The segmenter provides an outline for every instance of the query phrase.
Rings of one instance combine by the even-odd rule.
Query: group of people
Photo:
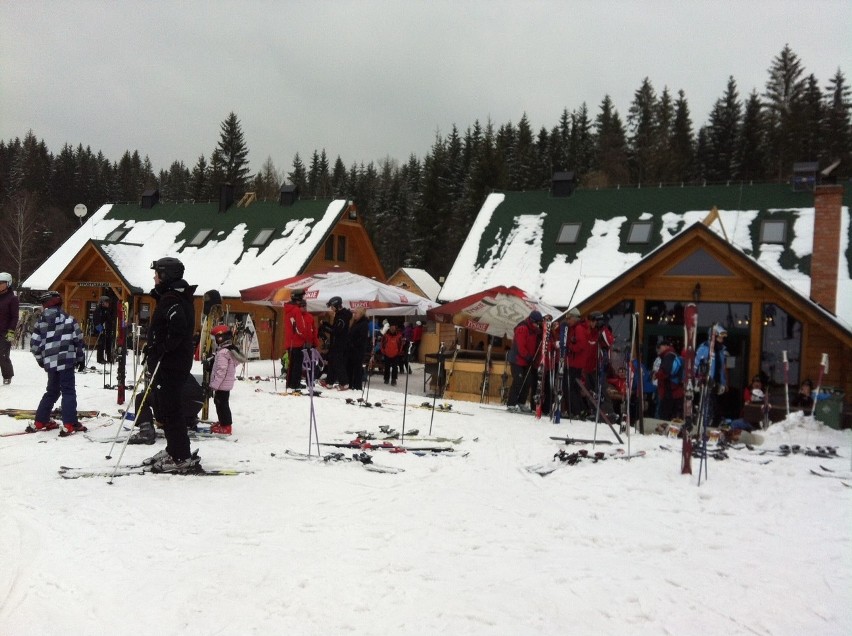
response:
[[[558,408],[570,418],[580,418],[591,414],[597,406],[589,402],[580,385],[592,391],[600,391],[606,382],[606,374],[612,369],[601,362],[609,359],[609,352],[615,338],[602,312],[590,312],[584,320],[578,308],[571,308],[561,321],[551,321],[552,316],[544,316],[534,309],[526,319],[514,328],[512,345],[507,356],[512,371],[512,382],[507,401],[507,409],[511,411],[527,411],[536,408],[537,399],[541,401],[542,411],[549,413],[552,408]],[[553,400],[560,364],[562,369],[561,403],[554,405]],[[551,325],[545,339],[545,324]]]
[[[372,361],[377,356],[382,364],[385,384],[396,385],[399,373],[410,372],[409,351],[412,356],[422,337],[422,324],[419,320],[414,327],[407,322],[402,330],[395,324],[385,320],[380,332],[374,334],[364,308],[358,308],[352,311],[344,306],[341,297],[335,295],[327,303],[328,312],[317,325],[312,314],[308,312],[303,289],[292,290],[290,299],[284,306],[284,336],[285,350],[284,363],[287,387],[297,392],[310,382],[317,381],[325,388],[341,390],[363,390],[366,372],[371,371]],[[305,352],[312,356],[312,360],[304,361]],[[314,352],[324,351],[324,357]]]

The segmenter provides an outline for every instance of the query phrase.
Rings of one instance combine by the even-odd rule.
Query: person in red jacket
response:
[[[587,322],[583,320],[580,312],[576,307],[569,310],[566,315],[567,327],[565,356],[567,368],[565,393],[568,397],[568,416],[572,419],[581,418],[587,407],[581,393],[577,382],[583,379],[587,358],[590,354],[589,335]]]
[[[543,316],[539,311],[533,310],[527,318],[515,327],[513,341],[508,357],[512,372],[512,382],[507,403],[507,409],[511,411],[527,410],[527,402],[531,388],[536,379],[534,369],[537,362],[538,347],[542,328]]]
[[[403,337],[401,333],[397,331],[397,326],[391,323],[388,330],[381,338],[381,352],[384,358],[384,385],[390,382],[393,386],[397,384],[398,371],[401,364],[403,351]]]
[[[284,343],[288,356],[287,381],[287,388],[297,390],[301,388],[302,365],[303,361],[303,349],[307,346],[313,346],[312,332],[313,328],[313,319],[304,309],[304,290],[292,290],[291,299],[284,306]]]

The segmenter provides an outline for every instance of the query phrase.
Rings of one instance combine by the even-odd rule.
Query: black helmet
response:
[[[99,302],[103,303],[104,302],[110,302],[110,297],[106,295],[103,295],[99,297]]]
[[[170,257],[164,257],[152,262],[151,269],[155,270],[157,274],[162,281],[166,281],[177,280],[183,277],[184,273],[184,266],[181,261],[176,258]]]
[[[38,299],[45,308],[61,305],[62,301],[61,295],[56,291],[47,291],[39,296]]]
[[[334,296],[327,302],[327,307],[332,307],[338,309],[342,307],[342,298],[338,296]]]

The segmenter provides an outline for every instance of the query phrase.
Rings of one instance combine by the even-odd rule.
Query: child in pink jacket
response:
[[[219,325],[210,330],[217,344],[210,381],[210,387],[214,392],[214,404],[216,409],[218,421],[211,428],[212,433],[230,435],[232,431],[232,416],[229,404],[229,396],[235,382],[236,366],[245,362],[245,358],[238,348],[232,342],[232,334],[229,327],[225,325]]]

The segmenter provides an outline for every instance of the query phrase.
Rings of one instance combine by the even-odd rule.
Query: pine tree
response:
[[[849,97],[852,91],[846,83],[844,75],[839,68],[830,81],[824,96],[824,145],[822,154],[826,163],[830,164],[839,159],[843,170],[849,175],[852,159],[852,102]]]
[[[657,134],[657,113],[658,107],[656,95],[650,80],[646,77],[639,88],[634,94],[634,98],[628,112],[627,122],[630,133],[629,144],[631,175],[634,182],[641,183],[658,179],[653,165],[655,153],[658,147]]]
[[[308,183],[307,172],[298,152],[297,152],[292,161],[292,170],[287,175],[289,183],[297,187],[302,196],[307,196],[309,191],[308,188]]]
[[[203,154],[199,156],[191,174],[191,182],[189,195],[192,200],[196,202],[202,201],[205,197],[208,190],[208,164]]]
[[[570,150],[570,159],[565,168],[575,172],[579,180],[591,172],[595,161],[596,145],[593,130],[593,124],[589,117],[588,109],[585,101],[580,107],[571,113],[570,120],[570,134],[568,146]],[[560,130],[563,124],[560,120]]]
[[[590,176],[589,185],[598,186],[607,186],[630,183],[630,177],[627,148],[626,133],[620,117],[610,98],[607,94],[601,103],[600,110],[595,122],[597,144],[595,161],[596,169],[596,174]]]
[[[256,176],[254,182],[254,189],[257,199],[261,201],[277,201],[281,185],[281,181],[277,170],[271,156],[268,156],[261,168],[260,172]]]
[[[217,148],[222,167],[224,182],[213,183],[217,189],[226,181],[234,186],[235,196],[240,197],[244,194],[249,177],[248,148],[246,144],[240,123],[235,113],[231,112],[220,126],[220,138]]]
[[[738,153],[741,119],[741,109],[736,82],[730,75],[725,93],[717,101],[713,108],[707,128],[707,179],[713,182],[725,181],[739,177]]]
[[[766,133],[763,108],[760,98],[756,91],[752,91],[745,103],[738,149],[739,177],[747,181],[755,181],[765,178],[766,172],[766,162],[765,143]]]
[[[799,59],[789,46],[785,45],[780,54],[774,59],[769,71],[770,76],[764,93],[765,105],[767,109],[767,138],[776,176],[780,180],[784,179],[791,168],[797,142],[794,122],[795,105],[801,97],[805,85],[802,79],[803,69]]]

